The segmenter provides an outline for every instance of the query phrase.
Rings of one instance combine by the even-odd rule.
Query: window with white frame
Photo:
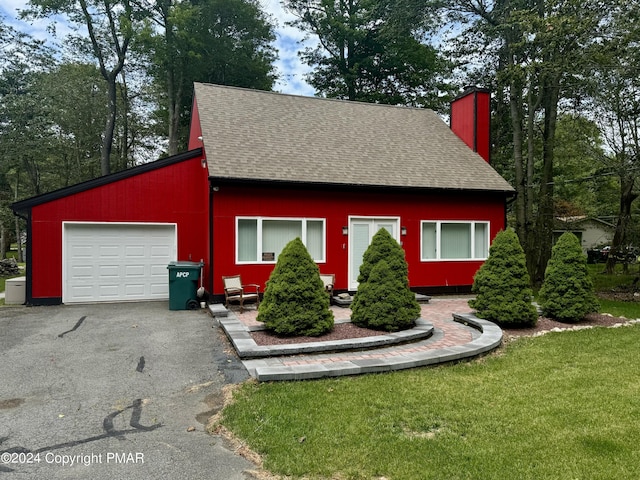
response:
[[[483,260],[488,257],[489,249],[489,222],[439,221],[422,221],[421,226],[421,257],[422,261],[439,260]]]
[[[278,256],[287,243],[299,236],[315,262],[325,262],[325,219],[246,217],[238,217],[236,223],[236,263],[275,263]]]

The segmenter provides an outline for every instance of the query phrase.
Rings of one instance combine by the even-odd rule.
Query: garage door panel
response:
[[[94,300],[96,290],[99,294],[100,301],[115,301],[122,300],[120,297],[120,289],[118,285],[101,285],[96,288],[92,290],[94,292],[91,299],[85,297],[84,302],[94,302]]]
[[[145,257],[145,245],[127,245],[124,250],[124,254],[126,258],[130,258]]]
[[[105,258],[121,258],[121,251],[122,245],[100,245],[98,249],[99,251],[99,257],[104,259]]]
[[[176,226],[169,224],[71,224],[65,224],[65,275],[63,287],[63,299],[64,303],[159,299],[168,299],[168,263],[176,258]]]
[[[146,290],[146,284],[126,284],[124,287],[124,292],[126,297],[130,299],[136,299],[144,297]]]
[[[146,270],[145,265],[125,265],[125,277],[128,279],[132,277],[138,277],[145,276],[146,272]]]
[[[70,271],[72,278],[90,278],[94,276],[94,269],[92,265],[78,265],[71,267]]]
[[[94,247],[91,245],[83,245],[72,244],[70,247],[70,252],[73,257],[78,258],[89,258],[93,257],[94,253]]]
[[[150,274],[152,277],[159,278],[157,277],[163,278],[167,278],[167,273],[168,275],[166,264],[164,267],[160,264],[156,265],[151,265]]]
[[[152,258],[155,257],[165,257],[170,255],[171,253],[168,247],[163,245],[152,245],[150,248],[150,255]]]
[[[120,273],[120,265],[99,265],[98,268],[99,271],[98,276],[98,280],[102,279],[106,279],[115,277],[119,277]]]
[[[152,283],[150,286],[150,292],[152,297],[155,298],[165,298],[167,289],[165,284],[163,283]]]
[[[94,286],[92,285],[85,285],[81,286],[74,286],[72,290],[72,293],[75,297],[80,298],[89,298],[95,294],[93,290],[94,290]]]

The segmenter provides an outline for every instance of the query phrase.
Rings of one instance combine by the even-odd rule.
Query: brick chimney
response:
[[[490,162],[490,91],[486,89],[475,87],[466,87],[465,91],[451,102],[450,129],[469,146],[473,151],[477,153],[488,163]]]

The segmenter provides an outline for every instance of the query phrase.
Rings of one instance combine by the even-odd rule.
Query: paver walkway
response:
[[[282,356],[242,360],[250,375],[260,380],[284,380],[303,379],[394,370],[458,360],[479,355],[499,346],[502,338],[502,332],[496,325],[469,315],[468,297],[444,297],[431,299],[430,303],[421,305],[422,313],[420,317],[433,326],[433,335],[426,339],[417,340],[413,342],[364,350]],[[227,318],[220,318],[220,322],[236,348],[249,337],[248,330],[260,324],[256,321],[257,311],[254,306],[240,314],[237,309],[231,310]],[[338,307],[331,307],[337,322],[349,319],[350,309]]]

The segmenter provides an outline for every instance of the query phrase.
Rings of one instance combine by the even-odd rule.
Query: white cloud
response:
[[[311,69],[302,63],[297,53],[307,45],[313,45],[312,41],[304,39],[304,33],[293,27],[287,26],[286,22],[296,18],[284,9],[278,0],[262,0],[261,4],[264,11],[269,14],[276,23],[276,47],[279,52],[279,60],[275,63],[280,77],[275,86],[277,92],[307,96],[313,96],[316,92],[305,80],[305,76]],[[17,30],[29,34],[35,38],[42,40],[53,41],[51,32],[53,27],[58,39],[63,39],[71,30],[62,18],[47,19],[31,21],[26,21],[18,19],[19,11],[27,8],[27,0],[2,0],[0,10],[6,22]]]
[[[311,69],[300,61],[297,52],[314,43],[310,40],[305,40],[305,34],[296,28],[286,25],[286,22],[293,20],[295,16],[284,9],[279,0],[262,0],[261,5],[264,11],[275,20],[277,28],[276,33],[277,37],[276,46],[279,52],[279,59],[276,64],[280,78],[275,87],[278,92],[307,96],[314,96],[315,90],[305,81],[305,76]]]
[[[72,31],[62,17],[56,17],[43,19],[29,20],[23,20],[19,18],[20,11],[28,8],[26,0],[3,0],[0,8],[0,12],[5,23],[11,26],[16,30],[27,34],[39,40],[47,41],[51,47],[56,39],[62,39]]]

